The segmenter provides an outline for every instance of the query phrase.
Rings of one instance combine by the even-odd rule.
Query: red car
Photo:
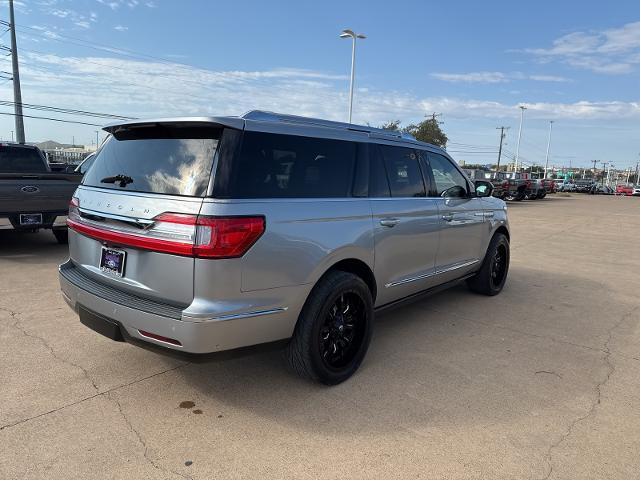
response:
[[[634,190],[632,186],[626,185],[617,185],[615,193],[617,195],[626,195],[630,196],[633,195]]]

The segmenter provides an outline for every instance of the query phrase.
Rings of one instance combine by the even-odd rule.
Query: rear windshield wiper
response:
[[[121,188],[127,187],[125,186],[129,184],[134,182],[133,178],[130,177],[125,175],[119,174],[114,176],[108,177],[106,177],[100,180],[101,183],[118,183]]]

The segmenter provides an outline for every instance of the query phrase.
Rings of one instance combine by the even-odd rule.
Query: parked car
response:
[[[545,193],[543,194],[551,194],[556,193],[556,183],[552,179],[544,178],[546,179],[541,179],[539,180],[544,188]]]
[[[587,193],[590,191],[593,184],[593,180],[587,179],[579,179],[575,181],[576,188],[576,192],[583,193]]]
[[[574,183],[566,182],[568,183],[563,183],[560,187],[559,191],[564,192],[575,192],[576,190],[576,186]]]
[[[525,193],[525,198],[529,200],[534,200],[544,198],[546,195],[546,190],[544,184],[541,180],[533,179],[525,179],[526,188]]]
[[[640,196],[640,185],[636,185],[633,187],[633,191],[632,195],[635,196]]]
[[[494,186],[501,185],[496,188],[496,197],[508,201],[520,201],[525,199],[527,186],[526,181],[521,179],[512,178],[511,174],[504,172],[495,172],[491,181]]]
[[[618,195],[633,195],[634,191],[634,187],[633,186],[621,184],[616,186],[615,194]]]
[[[597,184],[593,184],[591,188],[589,193],[592,194],[599,194],[610,195],[615,193],[615,191],[610,187],[605,185]]]
[[[113,339],[143,342],[165,349],[199,354],[285,340],[288,363],[301,375],[330,385],[342,382],[356,371],[368,349],[375,311],[464,280],[473,291],[496,296],[505,284],[509,263],[509,232],[505,203],[490,196],[492,183],[480,180],[474,185],[445,151],[402,134],[362,126],[255,111],[240,117],[177,118],[122,123],[105,128],[113,135],[101,149],[74,196],[69,211],[70,259],[59,267],[61,290],[83,324]]]
[[[0,230],[13,230],[34,231],[40,229],[51,229],[58,243],[67,243],[67,229],[66,225],[68,204],[80,180],[76,175],[61,173],[52,173],[44,155],[37,147],[19,144],[10,144],[2,143],[0,147]]]

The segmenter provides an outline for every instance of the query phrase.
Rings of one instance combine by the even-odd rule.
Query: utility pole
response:
[[[14,98],[15,120],[15,128],[18,143],[23,144],[25,143],[25,136],[23,119],[21,91],[20,84],[18,58],[16,35],[14,11],[14,4],[13,0],[9,0],[10,20],[11,44],[11,51],[12,57]]]
[[[640,162],[640,161],[637,161],[635,171],[635,183],[636,185],[640,185],[640,181],[638,177]]]
[[[517,145],[516,149],[515,164],[515,170],[516,174],[518,171],[519,153],[522,131],[524,115],[524,112],[527,108],[523,105],[518,106],[521,110],[521,114],[519,127]]]
[[[96,152],[99,146],[99,130],[97,130],[95,131],[96,135]]]
[[[593,174],[595,178],[596,175],[596,163],[599,161],[595,160],[590,161],[593,163]]]
[[[500,171],[499,170],[501,159],[502,149],[503,145],[503,141],[506,136],[506,135],[503,130],[507,130],[511,127],[500,126],[502,127],[497,127],[495,128],[500,130],[500,140],[497,165],[496,170],[496,171]]]
[[[549,127],[548,142],[546,152],[545,168],[544,173],[544,177],[546,180],[547,176],[548,166],[549,160],[549,156],[551,140],[552,126],[554,122],[552,119],[549,123]]]
[[[606,167],[609,162],[605,162],[603,161],[599,163],[603,164],[602,165],[602,185],[604,186],[605,175]]]

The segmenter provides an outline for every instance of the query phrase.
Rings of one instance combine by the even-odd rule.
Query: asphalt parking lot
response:
[[[59,295],[56,266],[66,257],[66,247],[57,245],[50,232],[22,235],[11,233],[0,235],[0,479],[177,478],[445,478],[449,479],[548,478],[639,478],[640,456],[640,199],[578,195],[552,196],[540,201],[508,204],[512,230],[512,261],[509,282],[500,296],[489,298],[471,294],[462,286],[380,316],[366,361],[353,379],[331,389],[302,381],[284,370],[277,351],[206,364],[190,364],[103,338],[81,325]]]

